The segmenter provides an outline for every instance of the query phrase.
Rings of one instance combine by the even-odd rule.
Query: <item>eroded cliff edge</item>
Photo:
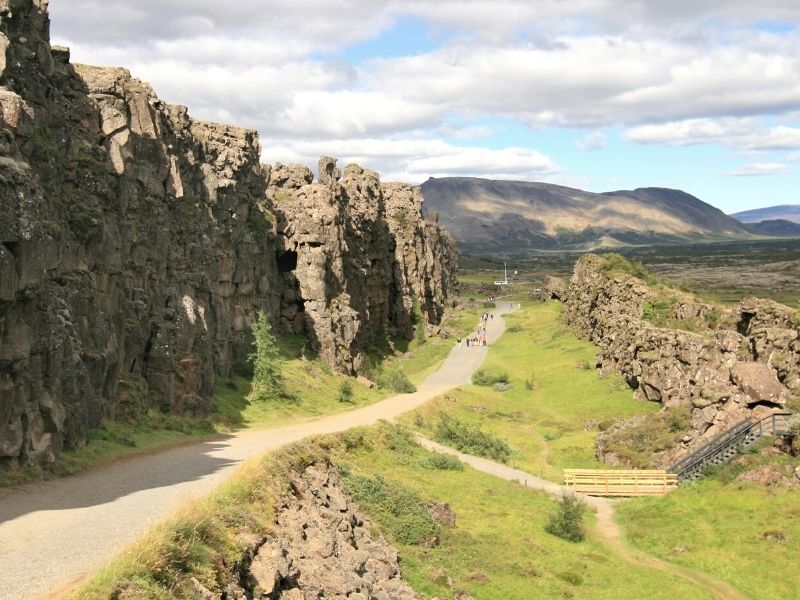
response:
[[[598,346],[597,365],[602,371],[620,373],[640,399],[660,403],[662,412],[685,411],[688,415],[687,427],[676,436],[678,442],[654,457],[654,466],[667,467],[676,459],[747,418],[757,419],[800,403],[800,331],[795,310],[768,300],[746,299],[719,317],[719,322],[703,331],[693,332],[675,328],[657,327],[644,318],[645,309],[657,295],[647,283],[629,274],[608,272],[603,258],[587,254],[579,260],[567,290],[563,293],[565,322]],[[700,318],[713,307],[695,302],[677,301],[670,308],[670,320],[678,325],[683,320]],[[598,456],[614,464],[620,459],[603,446],[611,431],[598,436]],[[616,427],[637,427],[642,425],[634,420]]]
[[[280,330],[308,335],[311,346],[339,371],[355,372],[362,352],[378,333],[390,328],[405,336],[413,335],[415,306],[428,324],[438,324],[455,281],[457,254],[448,234],[422,218],[420,190],[405,185],[381,183],[377,174],[350,164],[341,176],[332,159],[322,159],[318,184],[307,167],[260,164],[260,147],[256,131],[191,120],[185,107],[162,103],[151,88],[122,69],[71,65],[68,49],[50,46],[46,0],[0,0],[0,467],[54,460],[63,448],[84,444],[88,430],[103,418],[133,418],[147,408],[201,415],[208,411],[215,375],[225,375],[250,352],[249,326],[262,309]]]

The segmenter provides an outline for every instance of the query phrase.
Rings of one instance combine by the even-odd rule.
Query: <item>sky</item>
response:
[[[420,184],[429,177],[466,176],[550,182],[597,192],[653,186],[682,189],[728,212],[800,201],[800,0],[316,0],[224,2],[217,0],[50,0],[52,42],[71,47],[73,62],[124,67],[151,84],[164,101],[188,105],[191,117],[246,126],[260,131],[263,161],[315,165],[320,156],[329,155],[379,171],[383,179]]]

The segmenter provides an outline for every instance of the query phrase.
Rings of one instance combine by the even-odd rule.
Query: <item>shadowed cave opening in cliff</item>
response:
[[[276,260],[279,272],[282,273],[288,273],[293,272],[297,269],[298,259],[298,252],[293,251],[276,252]]]

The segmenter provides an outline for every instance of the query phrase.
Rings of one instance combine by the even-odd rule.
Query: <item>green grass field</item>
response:
[[[726,473],[737,469],[726,467],[722,471],[695,484],[683,486],[666,497],[630,500],[617,507],[617,519],[633,546],[671,562],[695,568],[728,582],[751,598],[769,600],[800,598],[800,572],[797,568],[797,558],[800,553],[800,498],[796,490],[788,490],[732,480]],[[794,459],[793,464],[800,464],[800,460]]]
[[[580,340],[560,322],[560,304],[522,303],[522,309],[506,317],[508,328],[506,334],[492,346],[482,369],[491,374],[506,373],[509,377],[511,389],[502,393],[487,387],[470,385],[446,394],[403,418],[404,422],[430,435],[439,420],[439,414],[444,413],[505,439],[516,452],[512,460],[514,465],[533,474],[561,482],[563,468],[589,468],[602,466],[593,455],[597,425],[657,411],[658,405],[633,399],[631,391],[618,376],[601,378],[593,367],[596,349],[590,343]]]
[[[194,576],[211,590],[217,590],[244,547],[240,533],[268,534],[274,513],[276,485],[286,485],[289,469],[329,457],[350,477],[382,477],[393,488],[413,491],[390,505],[363,503],[361,507],[377,529],[399,550],[402,575],[423,598],[452,598],[456,592],[466,592],[481,600],[576,599],[632,600],[641,598],[671,600],[675,595],[700,600],[711,598],[694,586],[672,576],[626,564],[611,555],[594,534],[590,515],[587,541],[575,544],[545,533],[544,528],[557,503],[543,493],[491,477],[465,466],[462,470],[431,470],[431,454],[412,442],[397,427],[383,423],[373,427],[303,442],[245,466],[209,497],[190,504],[166,522],[159,525],[69,598],[87,600],[108,598],[129,581],[147,592],[148,599],[173,600],[186,597],[185,582]],[[427,548],[410,534],[424,516],[424,502],[448,502],[456,514],[456,527],[440,526],[438,546]]]

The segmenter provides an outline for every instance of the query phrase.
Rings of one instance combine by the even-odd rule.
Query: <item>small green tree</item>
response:
[[[253,345],[255,350],[248,358],[253,365],[252,399],[258,402],[262,402],[279,397],[285,396],[285,390],[282,378],[282,370],[283,360],[280,354],[276,339],[272,332],[271,326],[263,311],[259,311],[256,323],[252,327],[254,338]]]
[[[550,519],[545,528],[546,532],[572,542],[579,542],[585,540],[585,532],[583,528],[583,517],[586,507],[584,502],[573,494],[565,492],[560,500],[557,511],[551,515]]]
[[[339,402],[346,403],[351,403],[354,393],[352,384],[349,380],[345,380],[340,383],[339,388]]]
[[[420,305],[419,299],[415,296],[412,299],[412,322],[415,326],[415,337],[418,343],[423,344],[427,341],[425,326],[426,322]]]

